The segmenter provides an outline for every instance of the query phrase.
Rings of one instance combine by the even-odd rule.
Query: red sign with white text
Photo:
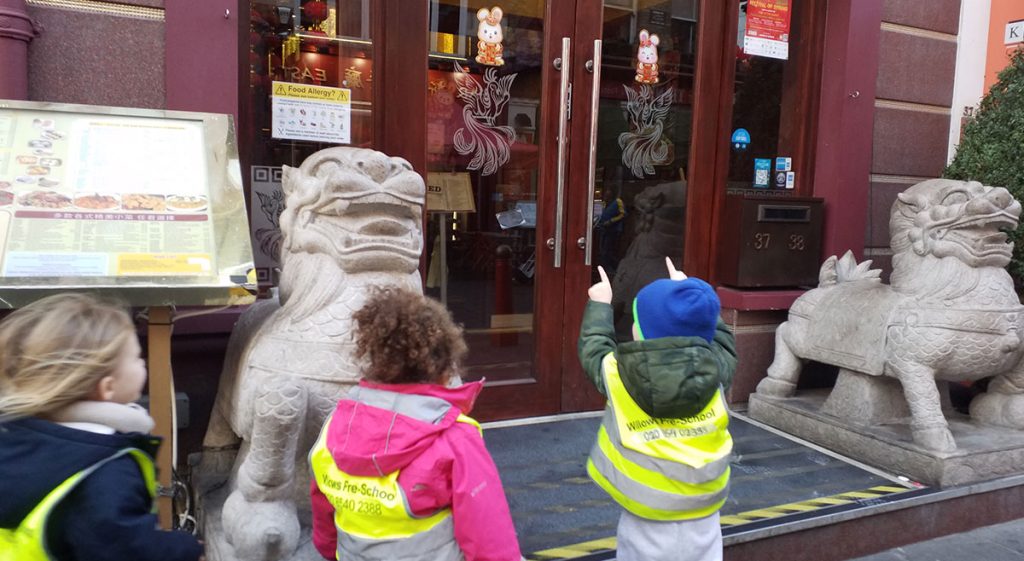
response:
[[[790,31],[791,8],[790,0],[749,0],[747,5],[746,22],[744,37],[744,53],[782,59],[788,59],[788,43]]]

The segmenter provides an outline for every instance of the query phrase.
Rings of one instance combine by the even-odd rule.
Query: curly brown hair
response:
[[[386,287],[375,288],[363,307],[352,316],[356,324],[355,338],[357,358],[369,362],[363,377],[371,381],[386,383],[445,383],[449,375],[457,370],[467,351],[460,326],[455,324],[448,310],[437,301],[405,289]]]

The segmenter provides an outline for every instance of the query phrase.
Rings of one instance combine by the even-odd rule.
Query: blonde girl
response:
[[[145,410],[135,404],[146,382],[146,369],[133,323],[126,310],[88,295],[62,294],[42,299],[12,313],[0,325],[0,497],[0,561],[130,560],[194,561],[202,558],[202,546],[191,534],[158,530],[152,506],[156,487],[153,462],[160,439],[148,434],[154,423]]]

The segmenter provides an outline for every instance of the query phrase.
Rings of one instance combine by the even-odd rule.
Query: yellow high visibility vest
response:
[[[656,520],[678,520],[702,518],[720,509],[727,497],[730,471],[728,463],[733,444],[728,428],[728,413],[720,390],[716,392],[705,408],[695,415],[684,419],[654,418],[644,412],[630,396],[622,383],[614,353],[609,353],[601,363],[608,396],[604,419],[587,464],[588,474],[623,507],[639,517]]]
[[[82,481],[100,467],[108,462],[125,455],[131,455],[138,463],[151,498],[155,498],[157,491],[157,480],[153,460],[144,452],[138,449],[127,448],[71,476],[49,493],[22,521],[19,526],[13,529],[0,529],[0,561],[53,561],[47,548],[45,532],[47,522],[55,507]],[[155,501],[153,505],[154,513],[156,506]]]
[[[426,516],[417,516],[410,511],[404,492],[397,482],[400,470],[381,476],[358,476],[345,473],[338,468],[326,444],[327,430],[332,419],[328,419],[309,457],[317,485],[335,510],[335,524],[338,535],[337,559],[341,559],[342,548],[347,544],[357,549],[369,544],[375,547],[375,558],[399,558],[438,550],[436,558],[442,561],[462,559],[461,551],[455,543],[450,507]],[[471,424],[480,429],[479,422],[461,413],[456,421]],[[379,540],[390,540],[391,544],[383,546]]]

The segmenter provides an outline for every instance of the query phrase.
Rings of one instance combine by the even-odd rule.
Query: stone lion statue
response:
[[[1010,261],[1013,247],[1003,231],[1016,229],[1022,207],[1006,189],[970,182],[936,179],[916,184],[899,195],[891,210],[890,228],[893,268],[890,285],[881,284],[878,270],[869,270],[870,261],[858,265],[849,252],[840,261],[831,256],[820,269],[819,286],[801,296],[791,307],[788,318],[777,330],[774,361],[757,388],[757,394],[781,397],[793,395],[804,359],[840,366],[840,379],[828,400],[832,400],[843,384],[882,384],[887,376],[898,380],[909,409],[911,433],[917,445],[939,453],[957,449],[942,409],[940,390],[948,381],[973,381],[995,375],[986,392],[974,398],[970,405],[971,418],[983,423],[1024,429],[1024,368],[1021,364],[1024,311],[1006,267]],[[848,406],[851,418],[873,406],[865,401]]]
[[[372,150],[338,147],[316,152],[297,168],[283,167],[283,186],[286,207],[279,219],[283,236],[279,299],[261,301],[244,313],[232,335],[204,447],[203,467],[210,471],[218,462],[225,473],[224,451],[238,451],[220,483],[228,487],[217,529],[204,522],[212,561],[240,560],[251,561],[295,558],[303,526],[309,527],[309,471],[306,457],[322,425],[339,400],[358,379],[360,369],[352,355],[351,314],[362,306],[370,285],[399,285],[420,292],[418,268],[422,247],[422,215],[425,193],[424,183],[407,162]],[[207,492],[216,485],[206,481]]]

